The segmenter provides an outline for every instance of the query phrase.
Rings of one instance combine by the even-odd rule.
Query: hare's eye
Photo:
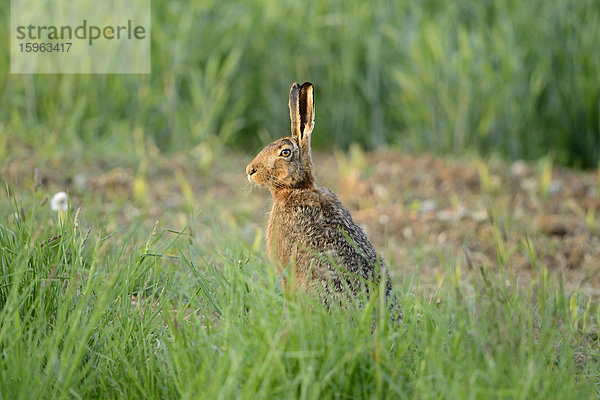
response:
[[[284,149],[280,152],[280,156],[285,157],[286,157],[290,156],[291,152],[291,150],[289,149]]]

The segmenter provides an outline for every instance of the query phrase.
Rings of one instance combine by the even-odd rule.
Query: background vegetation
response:
[[[318,130],[315,138],[316,146],[346,146],[354,141],[368,147],[393,144],[407,150],[424,150],[458,154],[470,149],[515,158],[535,159],[552,151],[558,163],[580,167],[597,167],[600,120],[600,51],[600,4],[595,0],[522,1],[371,1],[310,0],[303,3],[270,0],[181,2],[156,0],[152,4],[152,74],[148,76],[125,75],[25,76],[3,74],[0,78],[1,131],[19,135],[31,143],[62,144],[101,147],[101,143],[131,146],[132,132],[139,128],[163,150],[180,150],[201,144],[214,151],[226,146],[241,148],[269,141],[287,131],[286,93],[292,80],[310,80],[316,84]],[[8,30],[1,30],[0,35],[0,71],[9,70]],[[3,26],[9,26],[9,1],[0,4]]]
[[[563,399],[598,398],[600,391],[600,353],[598,291],[600,181],[596,175],[552,169],[553,162],[576,167],[597,168],[600,121],[600,3],[595,0],[382,1],[307,0],[183,1],[152,0],[152,75],[10,75],[8,29],[0,31],[0,398],[238,398]],[[339,193],[353,195],[346,204],[358,222],[371,222],[369,236],[387,260],[405,319],[392,326],[377,297],[361,307],[328,310],[305,294],[284,292],[274,268],[265,258],[264,223],[268,192],[243,190],[243,168],[251,155],[231,151],[255,149],[289,131],[287,95],[291,81],[311,80],[316,86],[317,122],[313,143],[328,153],[319,155],[318,179]],[[51,211],[48,200],[61,189],[69,192],[70,205],[66,211]],[[1,26],[10,26],[9,1],[0,2]],[[468,164],[461,158],[472,152],[491,157]],[[503,164],[501,158],[538,159],[537,163]],[[441,152],[453,160],[404,153]],[[387,148],[377,154],[364,153],[361,148]]]

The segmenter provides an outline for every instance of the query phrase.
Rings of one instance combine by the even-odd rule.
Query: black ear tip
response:
[[[313,86],[311,82],[310,82],[307,81],[302,84],[301,89],[304,89],[302,90],[309,88],[309,87],[312,88]]]

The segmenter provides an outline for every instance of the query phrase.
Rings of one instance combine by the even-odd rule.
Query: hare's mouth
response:
[[[252,174],[247,174],[247,178],[250,183],[256,185],[262,186],[263,184],[260,179],[258,180],[256,179],[256,175]]]

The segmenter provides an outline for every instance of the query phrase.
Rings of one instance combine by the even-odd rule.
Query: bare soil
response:
[[[347,154],[315,154],[314,160],[317,183],[333,190],[363,228],[378,250],[390,260],[392,276],[397,279],[415,272],[424,285],[435,285],[443,280],[449,265],[458,265],[463,276],[468,276],[474,268],[496,269],[500,266],[515,272],[520,279],[527,279],[537,268],[545,268],[568,288],[596,297],[600,296],[600,182],[597,171],[583,172],[522,162],[480,161],[457,160],[426,155],[417,156],[390,151],[363,153],[355,149]],[[153,154],[142,169],[141,164],[127,166],[98,160],[79,163],[64,157],[40,163],[33,154],[11,157],[1,168],[2,175],[17,192],[37,187],[51,195],[54,191],[69,190],[72,207],[101,208],[100,214],[118,216],[109,220],[107,231],[141,217],[146,219],[150,228],[157,219],[166,227],[183,226],[189,217],[188,204],[190,198],[201,215],[200,224],[219,223],[226,229],[237,229],[246,241],[258,237],[265,226],[271,196],[265,188],[253,188],[246,182],[245,167],[252,156],[228,153],[211,162],[202,162],[200,154],[167,158]],[[263,251],[264,239],[257,250]]]

